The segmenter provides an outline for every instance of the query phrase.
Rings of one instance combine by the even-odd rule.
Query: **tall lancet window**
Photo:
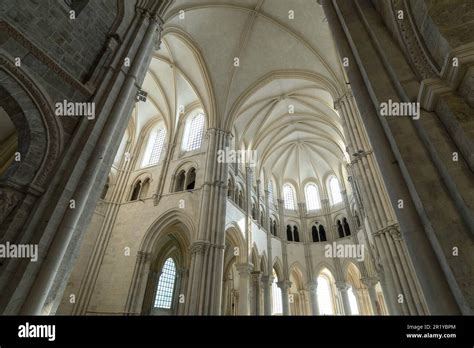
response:
[[[147,145],[144,154],[142,161],[142,167],[156,165],[160,160],[161,155],[163,148],[164,142],[166,134],[166,130],[162,127],[158,126],[152,130],[149,136]]]
[[[202,141],[204,129],[204,113],[198,113],[191,118],[187,123],[185,129],[183,140],[183,150],[188,151],[192,151],[200,148]]]
[[[342,198],[340,190],[338,179],[334,176],[330,178],[329,183],[329,187],[331,199],[331,202],[333,205],[338,203],[341,202],[342,202]]]
[[[163,266],[161,274],[158,282],[156,294],[154,307],[157,308],[170,309],[172,305],[173,295],[176,277],[176,266],[174,261],[172,258],[168,258],[165,262]]]
[[[305,190],[306,202],[307,210],[316,210],[321,208],[321,207],[318,188],[315,184],[311,183],[306,185]]]
[[[272,315],[281,315],[283,314],[282,307],[282,294],[281,289],[277,286],[278,278],[276,273],[274,269],[273,271],[273,275],[274,279],[272,285]]]
[[[269,203],[272,203],[273,205],[274,201],[273,184],[272,180],[271,179],[268,184],[268,191],[269,199]]]
[[[291,210],[295,210],[296,209],[295,200],[295,196],[293,188],[290,185],[286,184],[283,187],[283,192],[285,209]]]
[[[317,289],[317,293],[318,303],[321,315],[333,315],[334,313],[333,305],[332,300],[332,293],[330,284],[328,280],[325,276],[318,276],[317,281],[318,286]]]

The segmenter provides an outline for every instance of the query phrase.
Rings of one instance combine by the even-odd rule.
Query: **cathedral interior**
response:
[[[291,315],[473,315],[474,305],[474,1],[466,0],[2,0],[0,4],[0,313],[4,315]]]

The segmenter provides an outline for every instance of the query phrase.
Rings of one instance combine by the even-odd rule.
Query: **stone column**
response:
[[[272,295],[271,291],[273,282],[274,279],[272,275],[268,276],[262,276],[262,283],[264,291],[264,314],[267,315],[271,315],[272,313]]]
[[[261,277],[262,273],[259,271],[257,272],[252,272],[251,277],[252,277],[253,295],[253,305],[252,314],[256,315],[260,315],[261,313],[261,305],[260,301],[261,287]]]
[[[200,206],[197,237],[195,243],[198,248],[199,252],[194,252],[191,259],[190,275],[192,292],[188,292],[189,306],[186,313],[194,315],[203,315],[207,314],[218,315],[221,309],[225,235],[225,223],[227,192],[227,185],[228,163],[218,161],[218,151],[224,149],[228,145],[230,133],[216,128],[209,128],[206,133],[207,147],[206,162],[202,167],[203,184],[201,189]]]
[[[250,315],[249,297],[250,281],[251,272],[253,268],[252,264],[245,263],[243,264],[236,264],[236,268],[239,274],[239,298],[238,315]]]
[[[277,284],[280,289],[281,289],[282,297],[282,303],[283,315],[288,316],[286,315],[290,315],[289,298],[289,290],[291,286],[291,282],[286,280],[282,280],[284,281],[279,281]]]
[[[350,315],[352,314],[350,304],[348,293],[349,285],[342,281],[338,281],[340,282],[336,282],[337,289],[338,289],[341,295],[341,297],[343,305],[345,315]]]
[[[188,284],[186,299],[186,314],[193,315],[200,314],[199,304],[200,298],[200,291],[202,279],[202,275],[203,261],[205,255],[208,249],[208,243],[204,241],[196,241],[191,245],[190,250],[191,255],[190,274]]]
[[[125,308],[126,313],[132,313],[137,314],[141,313],[142,305],[144,298],[149,271],[150,271],[151,255],[150,253],[140,251],[137,254],[135,266],[129,291]]]
[[[319,308],[319,306],[317,294],[317,288],[318,284],[317,280],[314,280],[306,285],[309,291],[310,295],[310,300],[312,312],[312,315],[320,315]]]
[[[257,196],[256,215],[257,224],[259,227],[264,227],[262,226],[261,226],[260,215],[261,214],[260,203],[261,196],[260,195],[260,189],[261,181],[262,180],[258,179],[256,181],[257,189],[257,193],[256,191]],[[267,214],[268,216],[268,212],[267,210]]]
[[[333,223],[331,213],[330,204],[329,199],[325,198],[322,198],[321,201],[322,211],[325,218],[326,223],[325,227],[327,240],[330,241],[334,241],[338,239],[338,236],[337,231],[334,224]]]
[[[401,199],[404,204],[403,209],[396,209],[397,218],[416,271],[416,282],[421,291],[413,292],[403,284],[403,293],[414,298],[418,297],[423,302],[422,311],[416,310],[412,314],[454,314],[462,312],[467,313],[466,303],[452,270],[456,268],[449,265],[456,263],[461,259],[447,259],[441,248],[446,248],[445,240],[438,237],[445,222],[441,219],[435,223],[437,211],[442,211],[448,206],[457,206],[450,211],[454,219],[461,216],[464,208],[463,202],[458,199],[462,193],[454,195],[453,175],[464,175],[459,173],[455,174],[449,166],[440,159],[442,146],[450,145],[441,138],[435,140],[432,126],[436,127],[438,120],[431,115],[416,121],[381,117],[378,111],[382,102],[390,100],[395,102],[416,100],[419,84],[404,55],[393,41],[383,39],[392,31],[379,23],[384,21],[371,2],[366,0],[354,2],[321,0],[324,11],[341,57],[347,58],[350,63],[345,69],[368,135],[388,192],[389,201],[395,204]],[[423,171],[430,172],[434,181],[439,182],[447,190],[438,190],[438,195],[449,204],[440,203],[431,199],[429,184],[418,179],[423,177]],[[465,238],[458,227],[453,225],[452,235],[460,240]],[[390,293],[388,302],[397,301]],[[408,138],[411,146],[405,146]],[[390,251],[390,245],[386,245],[386,251]],[[392,55],[388,60],[387,51]],[[393,277],[400,277],[391,272]],[[440,295],[445,300],[439,301]]]
[[[381,313],[378,313],[377,306],[377,302],[378,300],[376,292],[375,287],[378,282],[379,281],[375,278],[362,278],[361,280],[363,284],[367,287],[369,298],[371,304],[372,312],[375,315],[381,315]]]
[[[100,194],[98,187],[103,187],[113,161],[113,155],[117,149],[127,126],[135,100],[138,85],[141,85],[155,48],[156,34],[160,32],[159,27],[160,19],[156,13],[152,13],[147,9],[140,9],[135,23],[136,27],[129,31],[140,37],[127,37],[127,41],[123,45],[121,54],[130,53],[133,60],[129,70],[123,76],[123,70],[119,80],[107,82],[99,86],[98,91],[93,100],[102,106],[95,121],[95,125],[91,136],[88,140],[88,149],[82,152],[76,159],[74,166],[78,165],[74,180],[67,183],[71,186],[63,191],[69,193],[74,192],[68,199],[74,198],[76,205],[75,209],[68,209],[61,212],[59,210],[52,213],[60,215],[48,220],[57,226],[48,225],[45,229],[56,231],[48,240],[47,254],[40,264],[32,265],[35,269],[41,265],[41,269],[34,270],[36,277],[29,276],[24,285],[18,287],[28,291],[21,309],[20,314],[43,314],[50,310],[45,305],[59,302],[65,287],[66,279],[72,270],[72,266],[78,253],[79,246]],[[120,57],[114,56],[116,66],[110,68],[118,70],[123,69],[123,60],[118,64]],[[131,42],[135,42],[132,47],[126,47]],[[140,44],[135,45],[138,39]]]

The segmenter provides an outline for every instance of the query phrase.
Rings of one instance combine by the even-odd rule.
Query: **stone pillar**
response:
[[[337,288],[340,292],[344,310],[345,315],[350,315],[352,314],[350,304],[348,293],[349,285],[344,282],[340,281],[336,283]]]
[[[191,246],[190,250],[191,256],[190,273],[186,299],[186,314],[193,315],[200,314],[199,310],[200,292],[202,277],[203,260],[206,253],[208,249],[208,243],[204,241],[195,241]]]
[[[319,306],[317,294],[317,288],[318,284],[317,280],[313,280],[312,282],[308,283],[307,287],[309,291],[310,297],[310,302],[312,311],[312,315],[320,315],[319,308]]]
[[[375,287],[378,282],[379,281],[375,278],[362,278],[361,280],[362,282],[367,288],[371,305],[372,313],[375,315],[381,315],[381,313],[378,313],[378,309],[377,302],[378,300],[376,292]]]
[[[99,86],[93,101],[102,106],[95,121],[93,130],[87,140],[88,147],[78,155],[69,153],[74,159],[74,164],[66,169],[74,173],[74,179],[67,181],[68,188],[62,191],[70,196],[67,200],[74,199],[76,203],[75,209],[68,209],[64,203],[50,214],[47,225],[42,230],[49,236],[40,243],[47,247],[47,252],[43,252],[41,262],[31,266],[28,276],[18,288],[26,292],[20,314],[45,314],[50,312],[51,308],[56,308],[61,298],[74,262],[78,253],[79,246],[100,195],[100,188],[104,185],[113,161],[113,155],[117,149],[127,126],[135,100],[138,85],[141,85],[155,48],[156,35],[160,33],[159,26],[161,20],[156,13],[151,13],[149,9],[137,9],[137,16],[129,35],[138,35],[134,37],[128,36],[119,50],[121,54],[116,53],[108,70],[109,79]],[[133,60],[129,70],[123,73],[123,57],[128,53]],[[53,179],[56,185],[65,178]],[[15,301],[16,307],[21,301]],[[13,308],[6,311],[17,311]],[[51,201],[45,203],[51,206]],[[114,72],[121,71],[120,75]],[[58,169],[58,174],[63,170]],[[42,210],[38,209],[35,214]]]
[[[251,264],[246,263],[242,264],[236,264],[236,268],[239,274],[239,298],[238,315],[249,315],[250,313],[249,297],[250,283],[250,278],[253,267]]]
[[[371,1],[363,0],[354,2],[321,0],[324,11],[341,57],[347,58],[350,63],[345,69],[369,138],[388,192],[389,201],[395,205],[402,199],[404,208],[396,209],[397,220],[409,251],[417,277],[415,281],[422,292],[415,293],[404,286],[403,294],[421,299],[424,304],[421,311],[417,310],[412,314],[452,314],[473,312],[462,293],[463,284],[458,283],[453,271],[460,268],[454,266],[464,258],[448,258],[442,250],[451,250],[446,238],[439,238],[450,224],[439,217],[449,206],[452,219],[460,221],[464,219],[465,201],[458,199],[465,194],[456,189],[457,185],[464,185],[464,180],[453,181],[455,177],[467,177],[462,173],[455,173],[459,168],[451,165],[451,161],[442,161],[444,147],[452,145],[441,135],[438,118],[423,112],[419,120],[382,117],[379,112],[382,101],[403,102],[416,100],[420,85],[404,54],[394,41],[384,39],[392,32],[382,24],[383,20]],[[435,187],[438,200],[433,200],[429,182],[421,179],[426,172],[431,173],[433,182],[438,182],[443,188]],[[450,223],[451,235],[458,240],[466,240],[465,228]],[[397,301],[390,294],[388,302]],[[409,138],[410,146],[405,145]],[[445,300],[439,301],[440,296]]]
[[[191,259],[190,276],[192,287],[187,287],[193,291],[188,292],[189,305],[187,309],[187,314],[198,315],[218,315],[221,309],[225,235],[225,223],[227,192],[227,184],[228,164],[224,162],[218,162],[218,151],[225,149],[229,142],[230,133],[216,128],[209,128],[206,133],[207,147],[206,162],[202,167],[203,184],[201,189],[200,206],[197,237],[195,243],[198,252],[194,252]]]
[[[272,295],[271,291],[274,278],[271,274],[270,276],[262,276],[262,282],[264,293],[264,315],[271,315],[272,313]]]
[[[252,314],[255,315],[260,315],[261,313],[261,303],[260,299],[261,291],[261,274],[263,274],[259,271],[257,272],[252,272],[251,277],[252,277],[253,299],[253,305]]]
[[[137,254],[136,261],[128,296],[127,301],[125,307],[125,311],[128,313],[138,314],[141,313],[147,282],[150,269],[151,257],[150,253],[140,251]]]
[[[288,316],[286,315],[290,315],[289,298],[289,290],[291,286],[291,282],[286,280],[282,280],[284,281],[279,281],[277,284],[280,289],[281,289],[282,299],[282,303],[283,315]]]
[[[321,198],[321,205],[323,214],[325,218],[326,223],[325,227],[326,231],[326,236],[328,241],[333,241],[339,238],[338,237],[337,231],[334,224],[332,220],[330,205],[329,199],[325,198]]]
[[[256,191],[257,196],[256,215],[257,225],[260,227],[264,227],[262,226],[261,225],[260,216],[261,212],[260,205],[260,198],[261,200],[260,192],[261,180],[257,178],[256,183],[257,193]],[[267,214],[268,216],[268,212],[267,210]]]

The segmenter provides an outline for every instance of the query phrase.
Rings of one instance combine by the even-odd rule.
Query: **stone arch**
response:
[[[260,271],[261,271],[263,275],[268,275],[268,259],[266,253],[266,251],[263,251],[260,260]]]
[[[260,261],[259,263],[260,258],[258,252],[257,246],[254,241],[251,252],[251,262],[253,266],[253,270],[256,271],[260,271]]]
[[[190,247],[195,228],[191,218],[182,212],[174,209],[168,211],[155,220],[146,233],[141,242],[137,255],[137,259],[127,302],[127,308],[130,310],[134,309],[144,314],[151,314],[153,309],[153,303],[156,293],[156,285],[159,278],[159,272],[165,261],[169,257],[173,257],[178,271],[186,269],[190,262]],[[181,274],[177,273],[175,295],[178,293],[179,288],[186,286],[182,282]],[[172,313],[177,314],[177,296],[173,296]]]
[[[303,290],[305,283],[306,285],[306,281],[303,270],[305,270],[304,269],[301,264],[297,261],[296,261],[289,267],[290,280],[291,282],[291,279],[292,275],[297,282],[297,286],[295,287],[299,290]]]
[[[316,277],[324,271],[324,269],[327,269],[333,276],[333,278],[336,273],[337,275],[336,271],[332,265],[325,261],[322,261],[318,263],[314,269],[314,273],[316,276]]]
[[[279,70],[275,71],[272,71],[261,77],[255,82],[243,93],[239,97],[234,103],[231,108],[228,117],[225,122],[225,129],[228,130],[232,129],[238,111],[245,102],[253,93],[272,81],[284,78],[294,78],[306,80],[313,82],[331,95],[334,100],[336,100],[343,95],[343,91],[333,82],[319,74],[313,72],[301,70]]]
[[[345,277],[344,277],[347,282],[359,288],[363,287],[363,285],[361,281],[361,273],[358,267],[352,261],[348,261],[343,265],[344,269],[344,273]]]
[[[135,267],[133,273],[126,304],[126,310],[131,313],[147,313],[151,308],[154,291],[153,291],[156,281],[152,276],[152,261],[157,259],[158,254],[162,251],[167,249],[170,245],[176,246],[183,253],[182,264],[189,264],[190,256],[188,252],[192,238],[195,234],[195,227],[192,219],[181,211],[172,208],[156,219],[150,226],[142,239],[137,253]]]
[[[237,259],[237,263],[241,263],[245,262],[245,247],[246,243],[242,231],[236,223],[232,223],[227,225],[225,229],[226,231],[226,245],[229,245],[235,248],[236,247],[238,248],[238,252]]]
[[[177,187],[178,181],[178,179],[183,180],[182,185],[182,189],[178,191],[184,191],[185,189],[189,171],[193,168],[194,168],[196,176],[197,178],[197,175],[199,168],[198,164],[194,161],[186,160],[176,166],[175,170],[173,171],[172,178],[170,186],[170,192],[179,192],[176,190],[180,188]],[[180,175],[184,175],[181,178]]]
[[[63,131],[58,119],[55,115],[50,101],[46,93],[29,76],[26,71],[13,65],[13,59],[0,54],[0,99],[2,107],[10,118],[18,133],[18,151],[21,156],[21,161],[14,161],[6,170],[0,179],[0,226],[0,234],[6,238],[11,239],[24,224],[31,211],[32,206],[45,190],[59,159],[63,145]]]
[[[277,275],[279,281],[284,280],[283,264],[279,257],[278,256],[274,258],[273,264],[273,268],[275,271]]]
[[[132,201],[143,199],[142,194],[143,187],[145,183],[146,183],[150,184],[152,180],[152,176],[151,173],[147,172],[142,172],[144,173],[139,174],[133,181],[130,187],[129,196],[128,194],[129,199],[127,200]]]

